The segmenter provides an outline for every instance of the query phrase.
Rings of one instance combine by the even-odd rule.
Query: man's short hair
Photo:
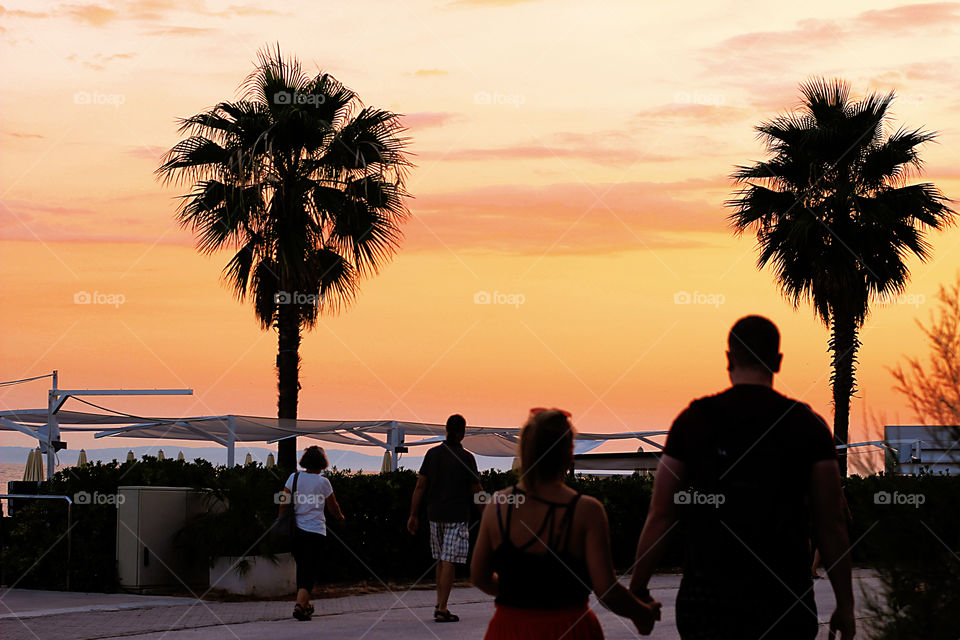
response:
[[[744,317],[737,321],[730,331],[728,338],[728,348],[732,359],[738,366],[764,369],[775,374],[779,369],[780,345],[780,334],[775,324],[765,317],[754,315]]]
[[[466,420],[461,414],[453,414],[446,420],[446,430],[447,436],[451,436],[464,437],[466,426]]]

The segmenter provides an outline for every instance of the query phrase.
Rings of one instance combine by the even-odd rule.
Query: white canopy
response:
[[[393,457],[392,468],[397,469],[400,454],[412,447],[435,444],[445,439],[445,425],[393,420],[348,421],[307,419],[283,420],[276,418],[237,415],[205,416],[174,418],[153,418],[60,410],[57,414],[60,432],[78,431],[95,432],[95,438],[108,437],[149,438],[206,441],[218,443],[228,448],[228,464],[233,464],[233,450],[236,442],[259,442],[272,443],[291,436],[350,446],[374,446],[386,449]],[[463,444],[466,449],[478,455],[498,457],[512,457],[516,455],[520,428],[468,426]],[[585,453],[610,440],[637,439],[659,448],[663,446],[649,438],[665,435],[666,431],[619,433],[580,433],[576,435],[575,450],[577,454]],[[0,429],[38,430],[47,423],[47,409],[0,411]],[[10,422],[20,423],[15,428]],[[419,438],[409,442],[408,437]]]

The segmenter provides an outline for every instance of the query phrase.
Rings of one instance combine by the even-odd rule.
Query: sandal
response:
[[[459,617],[448,610],[444,611],[437,609],[434,614],[435,622],[459,622]]]
[[[313,616],[315,612],[315,608],[313,604],[308,604],[306,608],[306,612],[311,616]]]
[[[301,621],[311,621],[311,615],[309,610],[298,603],[296,604],[293,612],[293,616],[296,620]]]

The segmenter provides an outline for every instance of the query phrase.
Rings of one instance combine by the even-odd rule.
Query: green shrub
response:
[[[940,588],[933,568],[957,567],[947,562],[949,551],[960,548],[960,477],[918,477],[877,475],[866,478],[853,477],[846,480],[846,493],[853,517],[851,531],[853,560],[905,578],[912,586],[894,588],[894,599],[915,610],[934,605],[927,602]],[[253,464],[240,467],[215,467],[204,461],[194,463],[145,457],[136,463],[95,464],[61,472],[43,486],[43,493],[73,495],[81,491],[111,493],[123,485],[184,486],[209,490],[212,502],[219,501],[226,508],[190,522],[180,536],[195,562],[205,562],[215,555],[269,554],[273,552],[262,534],[278,514],[274,494],[281,490],[290,473]],[[331,582],[368,581],[376,584],[432,578],[426,519],[416,537],[406,533],[406,523],[417,474],[410,470],[384,474],[364,474],[333,470],[328,474],[347,519],[344,525],[328,523],[327,579]],[[66,509],[62,503],[32,502],[20,508],[8,529],[1,559],[4,582],[24,587],[62,589],[66,583]],[[115,565],[116,507],[94,504],[73,506],[70,589],[109,592],[118,588]],[[652,476],[636,474],[610,477],[578,476],[570,481],[571,486],[602,501],[609,515],[614,563],[619,570],[630,569],[652,493]],[[881,491],[923,494],[924,502],[919,506],[878,504],[874,496]],[[490,493],[514,484],[517,473],[490,471],[480,474],[483,488]],[[682,560],[681,535],[672,535],[661,564],[662,568],[678,568]],[[947,571],[942,580],[955,580],[957,574]],[[918,573],[930,574],[926,583]]]

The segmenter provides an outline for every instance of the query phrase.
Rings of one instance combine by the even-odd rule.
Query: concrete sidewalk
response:
[[[272,601],[223,603],[183,598],[171,598],[122,594],[83,594],[14,590],[0,593],[0,638],[7,640],[86,640],[120,638],[131,640],[287,640],[324,638],[351,639],[434,639],[481,640],[493,611],[492,599],[474,588],[456,588],[451,596],[450,608],[461,617],[460,623],[438,624],[431,620],[435,599],[433,591],[421,590],[314,600],[317,612],[311,623],[297,622],[291,618],[292,603]],[[680,579],[679,575],[658,575],[650,582],[654,595],[663,602],[663,619],[650,637],[661,640],[677,640],[674,606]],[[598,616],[609,640],[636,638],[637,634],[629,622],[609,612],[593,600],[591,605]],[[833,600],[828,581],[820,580],[814,585],[820,619],[824,624],[833,610]],[[875,593],[879,585],[875,577],[859,571],[856,576],[858,598],[863,588]],[[825,624],[819,637],[826,638]]]

